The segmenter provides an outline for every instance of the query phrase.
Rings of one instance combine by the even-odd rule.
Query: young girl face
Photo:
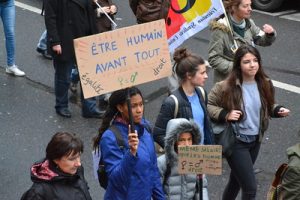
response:
[[[144,110],[143,100],[141,96],[141,95],[138,94],[136,95],[131,96],[131,105],[132,109],[133,121],[136,123],[140,123],[142,119],[143,115],[143,108]],[[122,116],[125,120],[129,121],[128,107],[126,102],[122,105],[118,105],[117,107]]]
[[[253,81],[255,78],[255,76],[259,68],[259,63],[257,57],[250,53],[248,53],[244,55],[241,60],[241,64],[240,62],[242,76],[244,81]]]
[[[204,86],[206,81],[208,77],[206,69],[206,65],[204,64],[200,65],[198,65],[198,69],[195,75],[193,76],[189,76],[188,74],[188,80],[190,80],[193,86],[194,85],[195,87],[199,86],[203,87]]]
[[[237,6],[239,7],[233,7],[233,14],[234,18],[240,21],[241,20],[248,18],[250,18],[252,10],[251,5],[251,0],[241,0],[241,3]]]
[[[192,134],[188,132],[183,132],[185,133],[181,133],[178,139],[177,144],[178,145],[183,145],[188,146],[192,145],[193,141],[192,136]]]

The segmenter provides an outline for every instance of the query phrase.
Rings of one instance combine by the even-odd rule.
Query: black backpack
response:
[[[108,178],[107,174],[105,170],[105,166],[102,159],[102,155],[100,158],[99,165],[99,167],[97,171],[98,179],[99,183],[102,188],[106,189],[108,184]],[[114,135],[115,135],[117,142],[118,145],[121,150],[123,150],[125,146],[125,143],[123,139],[120,131],[116,125],[111,125],[109,128]]]

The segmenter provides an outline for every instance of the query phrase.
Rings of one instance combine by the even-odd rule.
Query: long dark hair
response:
[[[93,139],[93,149],[97,149],[99,145],[99,142],[104,132],[108,129],[111,124],[111,123],[115,117],[119,116],[122,117],[117,108],[117,105],[124,105],[126,102],[128,94],[129,92],[130,97],[137,95],[139,95],[143,98],[141,91],[136,87],[131,87],[124,89],[118,90],[112,93],[109,99],[109,103],[108,108],[107,108],[103,118],[102,123],[98,131],[98,135]]]
[[[187,72],[190,76],[194,76],[196,74],[199,65],[205,64],[205,62],[201,57],[194,54],[185,48],[177,48],[174,53],[173,56],[174,62],[175,60],[175,65],[174,65],[176,74],[180,80],[181,82],[186,80],[187,76]]]
[[[245,110],[241,106],[241,102],[243,102],[242,93],[241,89],[236,85],[238,79],[242,85],[243,79],[241,70],[241,66],[240,66],[242,58],[248,53],[253,54],[257,58],[259,66],[258,70],[255,76],[255,81],[257,82],[257,86],[261,97],[261,101],[264,109],[265,106],[270,114],[272,111],[272,107],[275,101],[274,98],[274,88],[269,78],[265,73],[262,67],[261,56],[258,50],[254,47],[250,45],[243,45],[238,48],[235,54],[233,63],[233,67],[232,71],[229,75],[225,80],[226,82],[223,96],[222,100],[222,104],[227,110],[231,110],[235,109],[240,110]]]

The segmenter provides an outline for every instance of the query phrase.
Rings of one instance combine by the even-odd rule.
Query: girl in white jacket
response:
[[[194,121],[183,118],[176,118],[169,121],[167,125],[165,141],[165,154],[158,158],[158,166],[161,176],[164,190],[166,195],[166,199],[173,200],[190,200],[199,198],[199,193],[197,193],[197,186],[196,184],[198,180],[197,175],[193,174],[185,174],[183,175],[178,173],[178,162],[177,149],[178,145],[198,145],[200,140],[200,132],[198,126]],[[207,189],[207,184],[206,179],[203,179],[203,194],[204,200],[208,200]]]

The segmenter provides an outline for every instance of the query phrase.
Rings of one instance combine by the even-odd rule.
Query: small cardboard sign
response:
[[[222,146],[220,145],[193,145],[189,146],[178,146],[178,168],[179,174],[204,174],[217,175],[221,175],[222,171]]]
[[[103,33],[80,38],[74,40],[74,45],[77,63],[84,96],[84,98],[88,98],[96,96],[116,90],[159,79],[169,76],[172,72],[171,67],[170,53],[169,51],[164,20],[158,20],[152,22],[123,28]]]

